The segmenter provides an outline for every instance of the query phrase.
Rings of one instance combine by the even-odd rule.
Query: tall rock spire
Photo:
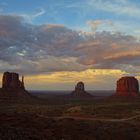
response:
[[[24,76],[22,76],[21,84],[21,88],[24,89],[25,89],[24,84]]]

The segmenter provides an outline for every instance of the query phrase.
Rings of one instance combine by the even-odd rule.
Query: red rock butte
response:
[[[82,82],[78,82],[76,86],[75,85],[75,89],[71,94],[72,96],[77,97],[91,97],[93,96],[85,91],[84,83]]]
[[[13,97],[15,98],[19,97],[17,98],[22,97],[20,98],[25,97],[30,97],[31,95],[25,90],[24,83],[24,78],[22,75],[22,79],[20,82],[19,78],[19,74],[11,72],[4,72],[2,79],[2,88],[0,90],[0,98],[9,98]]]
[[[17,89],[25,89],[24,86],[24,78],[22,75],[22,81],[19,80],[19,74],[15,73],[12,73],[6,72],[3,74],[2,83],[2,88],[5,89],[14,89],[12,90]]]
[[[123,96],[137,96],[139,93],[139,85],[138,81],[135,77],[131,76],[126,76],[121,78],[117,81],[116,94],[116,95]]]

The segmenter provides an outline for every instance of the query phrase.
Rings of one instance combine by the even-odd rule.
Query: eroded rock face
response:
[[[89,97],[93,96],[91,95],[85,91],[84,84],[83,82],[78,82],[76,86],[75,85],[75,89],[71,94],[71,95],[79,97],[88,97],[91,96]]]
[[[84,84],[83,82],[78,82],[76,86],[75,87],[75,91],[85,91]]]
[[[24,78],[22,75],[22,79],[20,82],[19,75],[19,74],[11,72],[4,72],[2,79],[2,88],[0,90],[0,98],[9,98],[13,97],[15,98],[19,97],[18,98],[30,97],[32,96],[28,93],[29,92],[25,90],[24,83]]]
[[[138,95],[139,91],[139,85],[138,81],[135,77],[131,76],[127,76],[120,78],[117,82],[116,95],[125,95],[129,96],[130,95],[134,96]]]
[[[21,82],[19,79],[19,74],[15,73],[13,73],[5,72],[3,75],[2,84],[2,88],[5,89],[24,89],[24,81],[22,80]]]

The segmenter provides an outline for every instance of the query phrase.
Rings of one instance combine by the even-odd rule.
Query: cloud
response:
[[[109,0],[89,0],[89,6],[105,11],[110,12],[112,12],[116,14],[123,15],[127,15],[133,17],[138,17],[138,19],[140,14],[140,10],[139,8],[136,4],[132,3],[127,0],[113,0],[115,1]]]
[[[22,18],[18,16],[7,16],[1,15],[0,18],[0,59],[6,63],[8,63],[9,68],[8,66],[7,70],[13,70],[13,66],[17,65],[16,70],[25,72],[30,73],[49,71],[58,71],[66,69],[67,70],[82,70],[85,66],[81,66],[81,64],[76,63],[76,58],[77,54],[73,51],[78,42],[81,42],[81,38],[77,32],[67,28],[61,25],[44,25],[38,26],[30,25],[24,22],[23,18]],[[74,58],[71,57],[76,57]]]
[[[116,78],[117,80],[121,75],[126,74],[126,73],[119,70],[107,70],[109,69],[103,70],[99,70],[87,69],[89,70],[84,70],[79,72],[73,71],[67,71],[50,73],[43,75],[45,74],[35,75],[31,76],[33,75],[26,76],[26,86],[28,89],[32,89],[33,88],[38,90],[41,89],[46,89],[46,82],[47,84],[47,89],[50,90],[54,89],[54,85],[60,90],[64,89],[69,90],[73,90],[75,85],[73,85],[77,83],[77,81],[82,81],[86,84],[85,87],[86,89],[91,90],[89,89],[93,90],[97,89],[101,90],[101,86],[103,90],[108,89],[115,89]],[[106,81],[110,81],[111,82],[106,82]],[[113,82],[113,86],[112,84]]]
[[[38,12],[33,15],[32,14],[32,18],[35,18],[41,16],[47,12],[42,8],[40,8]]]
[[[113,26],[113,23],[111,21],[107,20],[89,20],[88,22],[87,20],[87,25],[91,28],[92,32],[92,33],[96,33],[96,32],[98,28],[99,27],[104,25],[107,26]]]
[[[32,24],[34,20],[42,16],[46,13],[46,10],[44,8],[40,8],[36,10],[36,12],[28,14],[23,13],[25,14],[20,14],[17,16],[24,18],[26,21],[27,22],[31,24]],[[11,14],[6,13],[8,14],[6,15],[10,15],[13,16],[14,14],[9,13]]]
[[[116,32],[112,33],[103,31],[104,32],[97,32],[93,34],[85,35],[78,31],[70,29],[62,25],[53,24],[35,25],[26,23],[23,17],[14,15],[0,15],[0,72],[7,70],[21,72],[27,74],[44,73],[48,72],[67,71],[81,71],[92,68],[95,69],[118,69],[127,71],[126,67],[131,66],[137,69],[137,74],[139,69],[138,67],[140,60],[140,43],[135,37]]]
[[[78,51],[84,54],[78,58],[79,63],[86,65],[92,65],[94,69],[95,68],[119,68],[120,70],[120,64],[131,65],[135,66],[139,65],[140,55],[140,44],[138,40],[132,36],[125,35],[118,33],[101,32],[95,34],[95,38],[93,39],[88,40],[83,43],[82,43],[77,46],[77,51]]]

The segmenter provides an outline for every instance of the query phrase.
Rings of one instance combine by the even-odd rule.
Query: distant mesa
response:
[[[75,85],[75,89],[71,94],[71,96],[78,97],[92,97],[92,95],[86,92],[84,87],[84,83],[82,82],[78,82],[76,86]]]
[[[11,97],[27,97],[32,96],[25,90],[24,83],[24,78],[22,75],[22,79],[20,82],[19,78],[19,74],[11,72],[4,72],[2,79],[2,88],[0,90],[0,98]]]
[[[131,76],[126,76],[121,78],[117,81],[116,94],[116,95],[123,96],[135,96],[139,95],[139,85],[138,81],[135,77]]]

